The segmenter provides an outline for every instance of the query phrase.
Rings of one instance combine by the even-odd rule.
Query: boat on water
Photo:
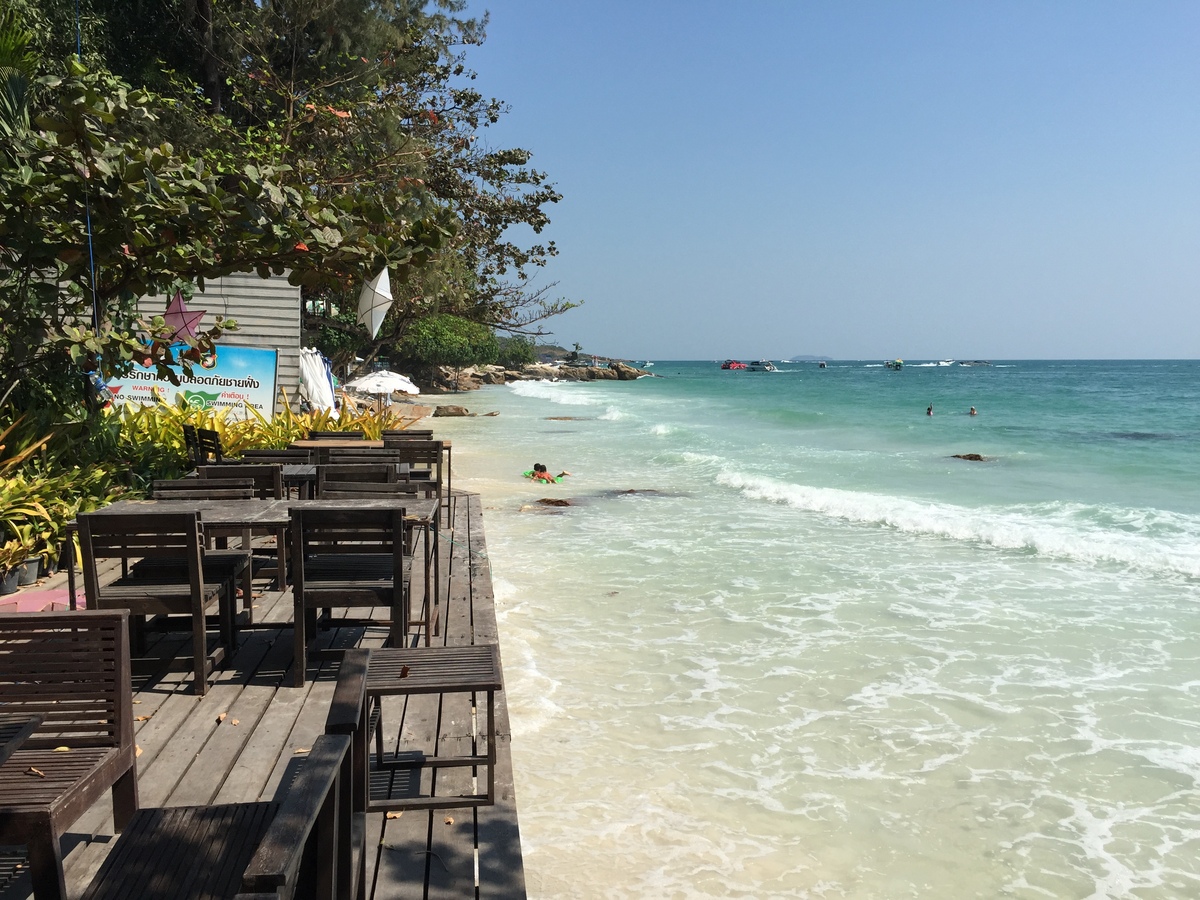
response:
[[[819,361],[818,365],[819,366],[817,367],[822,369],[827,368],[827,363],[824,361]]]
[[[903,369],[904,363],[902,359],[898,358],[894,360],[885,360],[884,365],[887,369],[898,370]]]
[[[743,370],[747,369],[747,364],[738,360],[728,359],[721,364],[721,370]]]
[[[939,366],[950,366],[954,364],[956,360],[950,359],[943,359],[936,364]]]
[[[772,372],[777,371],[777,368],[770,360],[762,359],[746,365],[747,371],[759,371]]]
[[[978,360],[972,360],[968,361],[959,361],[958,366],[990,366],[994,365],[990,361]]]

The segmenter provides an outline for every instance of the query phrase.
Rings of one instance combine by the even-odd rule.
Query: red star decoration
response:
[[[187,308],[181,293],[177,291],[166,311],[164,317],[166,324],[173,329],[172,338],[187,337],[195,338],[198,325],[207,311],[203,310],[191,310]]]

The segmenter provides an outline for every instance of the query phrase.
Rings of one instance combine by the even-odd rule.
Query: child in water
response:
[[[557,476],[551,476],[545,464],[535,463],[532,472],[526,473],[534,482],[556,483],[564,476],[572,474],[564,470]]]

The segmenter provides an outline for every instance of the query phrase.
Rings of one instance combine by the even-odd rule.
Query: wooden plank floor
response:
[[[166,671],[165,664],[134,678],[140,804],[145,807],[241,802],[272,798],[322,731],[337,676],[337,662],[311,662],[308,685],[292,689],[292,597],[264,587],[255,598],[255,625],[244,629],[232,664],[215,675],[204,698],[191,694],[189,674]],[[526,894],[511,766],[509,718],[503,690],[497,696],[496,804],[490,807],[373,814],[368,824],[367,896],[373,898],[523,898]],[[436,644],[499,643],[479,495],[456,493],[451,498],[451,514],[442,528],[439,625],[431,639]],[[389,698],[382,711],[385,754],[435,744],[439,753],[486,753],[486,731],[481,732],[473,697],[466,695],[426,695],[412,698]],[[79,896],[109,851],[113,838],[111,806],[106,799],[83,816],[62,840],[70,896]],[[365,625],[343,618],[321,636],[321,647],[383,646],[388,629],[383,621]],[[18,853],[0,850],[0,900],[23,900],[33,895]],[[442,771],[432,789],[439,796],[472,790],[470,769]],[[185,647],[183,635],[154,635],[149,652],[166,658]],[[414,570],[414,602],[424,594],[420,565]],[[423,646],[424,633],[415,627],[408,637],[412,646]]]

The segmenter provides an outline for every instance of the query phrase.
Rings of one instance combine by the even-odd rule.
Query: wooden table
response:
[[[6,713],[0,712],[0,765],[4,764],[11,756],[37,729],[43,722],[43,716],[27,713]]]
[[[122,500],[95,512],[101,514],[115,514],[145,512],[184,512],[199,511],[202,524],[233,528],[271,530],[277,535],[280,566],[281,589],[286,586],[283,563],[288,551],[286,534],[290,521],[290,508],[306,505],[352,509],[391,509],[399,505],[404,507],[407,521],[415,528],[420,528],[424,535],[424,558],[426,618],[426,641],[436,621],[435,611],[440,607],[440,583],[436,576],[440,562],[440,508],[436,499],[420,499],[406,496],[402,499],[309,500],[305,499],[252,500]],[[73,609],[75,594],[74,554],[69,554],[67,570],[69,596]],[[73,521],[67,528],[75,528]]]
[[[418,789],[415,796],[392,797],[386,785],[391,779],[369,777],[367,811],[473,807],[494,805],[495,799],[495,769],[497,757],[495,693],[503,688],[498,644],[404,648],[371,649],[367,669],[365,693],[367,706],[378,705],[381,697],[425,694],[487,693],[487,725],[478,729],[480,735],[486,735],[487,753],[458,756],[395,755],[385,759],[382,749],[381,731],[377,731],[375,771],[408,770],[420,783],[420,770],[462,767],[487,767],[486,791],[461,795],[425,796]],[[362,740],[364,772],[371,773],[370,740]],[[380,716],[377,729],[384,727]]]

